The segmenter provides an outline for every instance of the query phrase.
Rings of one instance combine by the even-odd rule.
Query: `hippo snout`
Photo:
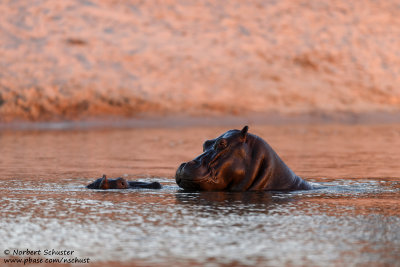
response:
[[[183,168],[185,167],[186,163],[182,163],[178,168],[176,172],[176,176],[175,177],[176,179],[176,183],[179,185],[182,179],[183,173]]]
[[[182,163],[177,169],[175,178],[177,185],[186,190],[200,190],[201,185],[204,180],[209,176],[207,169],[203,167],[200,161],[193,160],[188,162]]]
[[[199,190],[200,188],[198,184],[197,184],[195,180],[196,176],[195,172],[193,172],[193,161],[189,161],[189,162],[182,163],[178,168],[177,170],[175,180],[176,178],[176,183],[182,188],[186,190]]]

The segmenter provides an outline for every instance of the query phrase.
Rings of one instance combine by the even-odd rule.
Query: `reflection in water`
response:
[[[399,141],[400,126],[331,126],[257,127],[254,131],[266,138],[294,171],[320,185],[319,190],[291,192],[249,192],[241,193],[219,192],[186,192],[178,188],[172,179],[177,165],[199,153],[202,141],[227,130],[214,128],[144,129],[89,131],[30,132],[0,133],[0,193],[0,253],[6,249],[74,249],[79,257],[89,257],[94,261],[113,261],[150,264],[179,265],[212,263],[223,264],[282,266],[287,265],[398,265],[400,261],[400,190]],[[88,190],[84,186],[103,173],[107,173],[110,177],[124,175],[129,179],[156,180],[165,185],[162,190]]]

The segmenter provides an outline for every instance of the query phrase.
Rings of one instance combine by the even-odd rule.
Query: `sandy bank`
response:
[[[142,114],[158,116],[180,114],[192,115],[239,114],[255,112],[289,114],[399,112],[400,108],[400,7],[396,1],[367,1],[355,2],[333,1],[254,1],[250,3],[241,1],[116,1],[107,0],[63,1],[30,1],[14,0],[0,2],[0,121],[26,120],[45,121],[111,116],[133,117]]]

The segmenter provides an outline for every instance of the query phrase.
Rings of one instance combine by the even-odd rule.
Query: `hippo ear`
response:
[[[103,174],[103,176],[100,182],[99,189],[108,189],[109,186],[108,181],[106,175]]]
[[[245,140],[247,135],[248,129],[249,128],[246,124],[246,126],[244,126],[240,133],[241,137],[241,138]]]

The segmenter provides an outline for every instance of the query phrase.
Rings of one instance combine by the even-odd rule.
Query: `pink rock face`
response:
[[[140,114],[174,114],[183,112],[189,115],[234,114],[245,112],[279,112],[285,114],[317,112],[351,112],[400,111],[400,7],[397,1],[300,1],[158,1],[114,1],[110,0],[58,1],[45,0],[35,1],[10,0],[0,2],[0,121],[23,120],[62,120],[114,115],[133,116]]]

